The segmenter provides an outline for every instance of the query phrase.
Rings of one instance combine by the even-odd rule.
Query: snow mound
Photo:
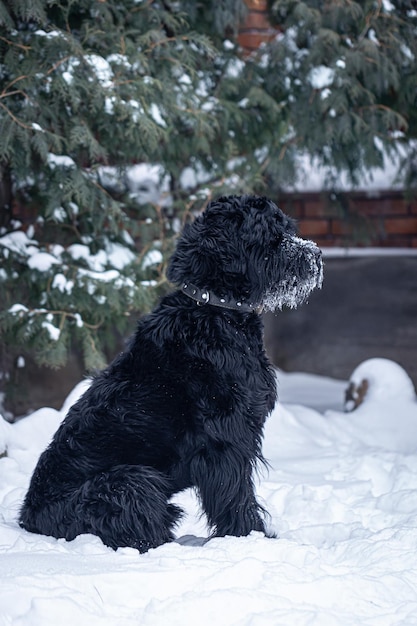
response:
[[[0,456],[5,452],[7,444],[11,434],[11,426],[4,418],[0,412]]]
[[[399,400],[412,402],[416,400],[414,385],[407,373],[400,365],[393,361],[383,358],[373,358],[363,362],[355,369],[350,378],[350,384],[348,392],[349,397],[345,407],[347,411],[352,410],[362,402],[383,402],[392,400],[397,401]]]
[[[177,530],[177,540],[141,555],[130,547],[113,551],[96,537],[85,534],[70,542],[29,533],[17,525],[18,512],[38,457],[49,441],[71,403],[82,394],[89,382],[78,385],[59,411],[46,407],[15,424],[0,423],[0,436],[7,445],[7,454],[0,458],[0,624],[10,626],[131,626],[213,626],[359,626],[415,626],[417,622],[417,531],[417,402],[403,391],[409,388],[396,368],[382,364],[382,374],[391,369],[399,375],[389,401],[378,395],[349,414],[343,412],[343,392],[347,383],[303,374],[278,374],[280,393],[286,405],[278,403],[266,424],[264,453],[271,466],[257,477],[257,496],[271,515],[270,526],[276,531],[279,539],[268,539],[258,532],[246,537],[224,537],[206,541],[208,531],[194,492],[189,489],[175,498],[187,513]],[[355,381],[379,372],[377,363],[354,376]]]

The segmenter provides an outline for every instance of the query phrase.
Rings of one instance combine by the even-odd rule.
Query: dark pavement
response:
[[[280,313],[265,315],[265,341],[269,356],[276,365],[285,371],[303,371],[347,380],[357,364],[371,357],[384,357],[398,362],[408,373],[417,387],[417,256],[386,256],[374,257],[365,257],[325,258],[324,281],[323,288],[310,296],[309,302],[296,310],[286,310]]]

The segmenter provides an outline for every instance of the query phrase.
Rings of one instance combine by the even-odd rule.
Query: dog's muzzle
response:
[[[263,302],[263,309],[272,311],[284,307],[295,308],[307,299],[310,293],[316,288],[321,288],[323,280],[323,266],[321,250],[314,242],[290,235],[282,240],[282,256],[285,260],[284,278],[272,289],[266,295]]]

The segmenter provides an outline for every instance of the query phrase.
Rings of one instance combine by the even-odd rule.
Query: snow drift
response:
[[[60,412],[46,407],[13,425],[0,420],[0,452],[7,446],[7,455],[0,458],[0,624],[11,626],[94,625],[107,626],[203,625],[238,626],[369,625],[384,626],[417,624],[417,488],[417,404],[414,391],[391,362],[367,362],[353,377],[354,382],[368,376],[371,393],[353,413],[342,412],[346,382],[301,374],[278,374],[280,399],[266,426],[264,452],[272,467],[258,478],[258,494],[272,516],[270,522],[280,537],[272,540],[257,533],[241,538],[216,538],[206,543],[207,530],[193,492],[182,493],[179,500],[189,513],[178,530],[178,540],[141,555],[131,548],[113,551],[89,534],[70,542],[31,534],[19,529],[15,519],[35,463],[69,407],[84,389],[84,382],[73,392]],[[392,389],[388,400],[377,385],[386,375]],[[397,383],[389,374],[397,371]]]

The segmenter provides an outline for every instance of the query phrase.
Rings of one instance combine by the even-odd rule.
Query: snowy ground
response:
[[[345,414],[342,409],[346,383],[302,374],[279,374],[281,402],[267,422],[264,451],[271,464],[270,472],[259,477],[258,494],[271,514],[271,523],[280,538],[267,539],[257,532],[246,538],[218,538],[205,543],[206,528],[191,491],[178,498],[189,514],[178,531],[178,541],[140,555],[133,549],[119,549],[116,553],[104,546],[98,538],[86,535],[71,542],[26,533],[16,525],[16,515],[38,455],[43,450],[65,412],[44,408],[12,426],[0,420],[0,452],[7,443],[7,455],[0,459],[0,624],[18,626],[188,626],[334,626],[412,626],[417,624],[417,401],[405,378],[391,377],[388,363],[388,393],[377,388],[381,372],[372,367],[368,378],[372,392],[355,412]],[[76,388],[71,400],[81,391]]]

